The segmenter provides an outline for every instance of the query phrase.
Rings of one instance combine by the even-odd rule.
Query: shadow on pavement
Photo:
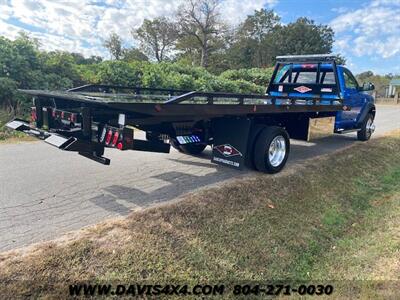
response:
[[[132,207],[139,207],[143,208],[148,207],[157,203],[168,201],[199,188],[212,184],[218,183],[231,178],[243,177],[253,172],[249,168],[241,171],[213,164],[210,160],[211,156],[211,149],[207,149],[202,155],[196,156],[197,160],[176,159],[170,158],[169,160],[177,164],[181,164],[211,169],[216,171],[205,175],[195,175],[177,171],[164,172],[150,177],[169,183],[168,185],[156,189],[150,192],[144,192],[132,186],[116,185],[111,185],[102,189],[103,194],[89,199],[94,204],[108,211],[122,215],[127,215],[131,211]],[[353,136],[331,136],[319,139],[312,142],[292,141],[290,158],[288,164],[296,163],[308,159],[332,152],[352,144],[357,141]],[[128,205],[122,204],[120,200],[128,202]]]
[[[169,183],[168,185],[159,188],[149,193],[144,192],[134,187],[130,187],[121,185],[112,185],[102,189],[104,194],[88,199],[94,204],[108,211],[122,215],[128,215],[132,208],[132,205],[125,205],[119,201],[123,200],[137,207],[145,208],[155,204],[171,200],[199,188],[209,185],[212,183],[217,183],[233,177],[238,176],[238,171],[228,169],[221,172],[214,172],[206,175],[198,176],[176,171],[167,172],[153,176],[153,178],[165,181]]]

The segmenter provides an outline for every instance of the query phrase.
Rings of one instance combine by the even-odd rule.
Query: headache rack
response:
[[[323,99],[324,95],[323,91],[325,90],[327,94],[335,94],[338,99],[342,98],[340,92],[336,60],[338,55],[330,54],[316,54],[314,55],[299,55],[277,56],[276,59],[277,62],[275,66],[271,81],[267,89],[267,94],[279,90],[284,93],[294,93],[301,87],[306,85],[312,95]],[[300,83],[296,81],[295,71],[294,70],[295,66],[303,72],[315,72],[316,74],[314,82]],[[330,72],[333,72],[334,79],[334,83],[326,84],[322,82],[327,71],[326,70],[328,64]],[[284,66],[286,74],[280,78],[279,82],[276,81],[277,76]]]

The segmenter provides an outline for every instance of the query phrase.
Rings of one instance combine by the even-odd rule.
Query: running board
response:
[[[357,132],[361,130],[362,129],[350,129],[348,130],[336,130],[335,133],[340,134],[344,134],[348,133]]]

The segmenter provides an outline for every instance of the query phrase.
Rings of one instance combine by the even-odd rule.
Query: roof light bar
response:
[[[277,56],[276,59],[278,61],[302,62],[311,61],[315,62],[324,61],[334,61],[337,57],[337,55],[333,54],[314,54],[310,55],[293,55],[281,56]]]

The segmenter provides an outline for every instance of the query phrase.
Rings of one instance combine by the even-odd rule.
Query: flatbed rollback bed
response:
[[[335,117],[339,112],[350,111],[351,107],[344,104],[339,84],[336,62],[332,56],[293,56],[279,58],[265,95],[186,91],[168,89],[129,87],[106,85],[88,85],[60,92],[56,91],[24,90],[22,92],[33,96],[32,122],[16,119],[8,123],[8,127],[32,135],[62,150],[77,152],[86,157],[107,165],[111,161],[103,156],[105,148],[115,148],[121,150],[132,150],[168,153],[171,146],[184,153],[195,155],[201,153],[208,144],[212,146],[212,162],[240,169],[246,165],[267,173],[276,173],[284,167],[290,151],[290,138],[307,140],[309,123],[310,118]],[[305,84],[291,79],[295,70],[294,65],[302,64],[305,68],[316,71],[317,81]],[[319,79],[327,74],[327,65],[330,65],[334,82],[324,83]],[[146,140],[134,139],[134,128],[146,132]]]

